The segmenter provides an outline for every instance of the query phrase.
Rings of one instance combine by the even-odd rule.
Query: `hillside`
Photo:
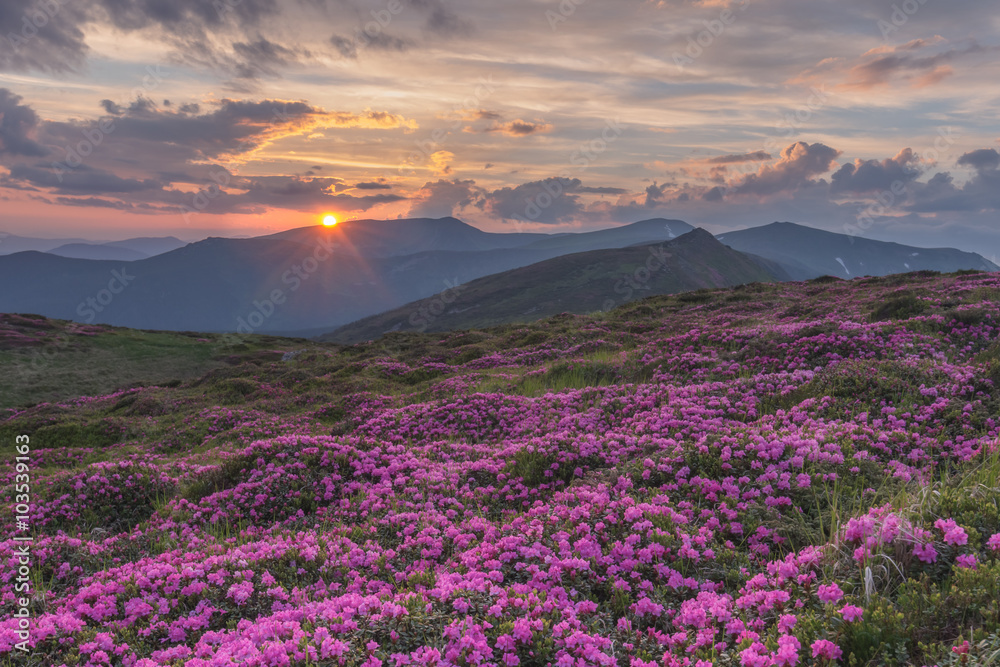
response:
[[[478,328],[501,324],[533,321],[563,312],[584,313],[607,310],[626,302],[656,294],[669,294],[711,287],[723,287],[752,282],[773,281],[777,278],[753,260],[724,246],[703,230],[697,229],[669,242],[610,250],[600,250],[566,255],[521,268],[481,278],[386,313],[360,320],[321,337],[328,341],[347,342],[374,339],[389,331],[443,331]]]
[[[434,220],[353,221],[330,228],[313,226],[253,239],[211,238],[145,259],[125,263],[60,257],[36,252],[20,252],[0,258],[0,312],[34,312],[48,317],[145,329],[247,332],[249,322],[254,332],[309,336],[325,333],[344,324],[436,294],[446,287],[566,254],[573,245],[572,235],[556,237],[534,234],[488,234],[451,218]],[[625,246],[636,238],[667,239],[670,232],[658,222],[626,226],[587,237],[589,245]],[[540,239],[564,240],[549,247],[529,249],[508,246]],[[127,286],[115,278],[116,274],[128,276]],[[89,303],[103,293],[104,303]],[[273,298],[277,290],[281,304]]]
[[[32,632],[22,653],[15,618],[0,619],[0,658],[10,665],[361,665],[566,664],[628,666],[696,664],[987,665],[1000,647],[996,586],[1000,569],[1000,274],[915,274],[877,278],[748,285],[647,298],[595,316],[561,315],[541,322],[452,334],[398,333],[361,346],[309,345],[298,354],[245,354],[198,376],[0,411],[4,489],[12,495],[17,474],[30,474],[31,599]],[[46,354],[61,334],[92,343],[128,336],[137,350],[159,346],[182,367],[202,354],[197,336],[186,346],[136,332],[81,329],[32,317],[6,319],[7,341]],[[64,379],[95,373],[111,359],[96,356],[97,368],[55,356]],[[249,337],[250,350],[286,349],[302,343]],[[16,563],[22,544],[0,539],[0,559]],[[15,526],[14,504],[2,505],[0,521]]]
[[[776,222],[769,225],[720,234],[718,239],[735,250],[760,256],[779,263],[794,280],[804,280],[826,275],[848,278],[867,275],[878,276],[924,270],[947,272],[962,270],[996,271],[1000,268],[979,255],[948,248],[921,248],[834,233],[786,222]]]

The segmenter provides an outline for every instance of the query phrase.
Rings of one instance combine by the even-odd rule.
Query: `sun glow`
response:
[[[335,226],[338,222],[337,218],[333,215],[329,214],[325,215],[322,221],[324,226],[329,227]]]

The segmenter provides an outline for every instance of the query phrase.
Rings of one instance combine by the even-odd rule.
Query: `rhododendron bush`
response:
[[[144,387],[6,412],[2,433],[56,433],[33,448],[32,627],[29,652],[17,650],[14,584],[17,542],[1,541],[0,661],[12,665],[526,666],[889,665],[971,664],[1000,646],[1000,276],[928,275],[754,286],[648,299],[609,313],[471,333],[399,335],[352,347],[327,346],[280,361],[247,362],[174,387]],[[110,443],[97,448],[71,435],[104,433]],[[911,313],[884,310],[893,301],[922,304]],[[13,487],[13,457],[5,458],[4,486]],[[13,509],[4,507],[2,520],[13,526]]]

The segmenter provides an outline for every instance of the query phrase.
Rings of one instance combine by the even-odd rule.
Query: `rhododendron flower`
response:
[[[990,537],[986,544],[988,548],[994,551],[1000,552],[1000,533],[996,533]]]
[[[791,667],[797,664],[799,660],[799,651],[802,645],[797,638],[792,635],[784,635],[778,638],[778,650],[774,656],[773,660],[773,664],[781,667]]]
[[[828,640],[821,639],[814,642],[811,647],[813,658],[819,659],[838,660],[842,655],[842,649],[834,643]]]
[[[938,519],[933,525],[943,532],[944,536],[944,541],[948,544],[959,546],[967,544],[968,538],[966,532],[952,519]]]
[[[790,631],[795,625],[797,621],[797,616],[790,614],[782,614],[778,621],[778,626],[779,632],[786,633]]]
[[[962,568],[977,569],[977,558],[975,554],[964,554],[956,557],[956,565]]]
[[[937,553],[933,545],[929,543],[923,544],[918,543],[914,547],[913,552],[916,557],[923,562],[928,564],[933,563],[937,560]]]
[[[828,585],[820,585],[817,589],[817,595],[820,600],[825,603],[831,603],[840,600],[844,595],[836,582]]]
[[[849,605],[845,605],[840,611],[845,620],[852,622],[862,617],[864,612],[864,610],[860,607]]]

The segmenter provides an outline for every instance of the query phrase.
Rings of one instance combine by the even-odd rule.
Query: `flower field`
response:
[[[560,316],[540,323],[467,333],[394,335],[352,347],[309,345],[298,355],[254,355],[194,380],[6,411],[0,424],[5,497],[15,495],[14,436],[31,436],[32,625],[27,651],[20,650],[15,608],[18,561],[12,502],[0,508],[0,524],[11,527],[0,542],[0,665],[526,666],[584,667],[1000,664],[1000,274],[924,274],[844,281],[829,279],[654,297],[596,317]]]

